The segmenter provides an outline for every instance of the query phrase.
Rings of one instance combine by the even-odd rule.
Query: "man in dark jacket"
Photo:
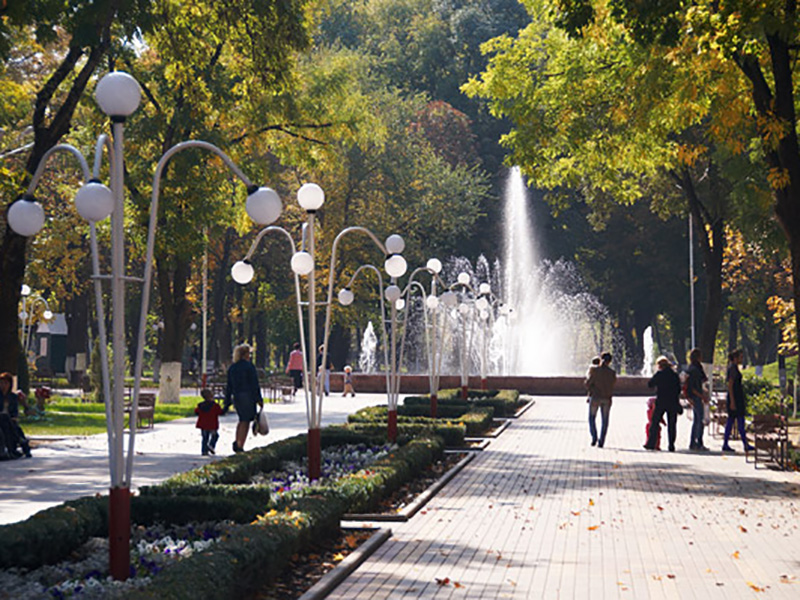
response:
[[[596,445],[601,448],[603,447],[608,429],[613,392],[616,380],[616,372],[609,366],[612,359],[611,353],[606,352],[601,355],[601,365],[590,367],[586,382],[586,387],[589,393],[589,426],[592,439],[592,446]],[[596,426],[596,416],[598,409],[602,412],[602,429],[598,438]]]
[[[651,421],[647,442],[644,447],[649,450],[655,450],[662,416],[666,413],[667,417],[669,452],[675,451],[677,417],[681,409],[679,399],[681,386],[679,377],[673,369],[669,360],[664,356],[660,356],[657,360],[658,370],[648,382],[648,387],[656,389],[656,402]]]

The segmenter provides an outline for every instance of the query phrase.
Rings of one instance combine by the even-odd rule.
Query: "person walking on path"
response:
[[[201,455],[215,454],[215,447],[219,437],[218,431],[219,427],[219,415],[223,412],[221,408],[214,399],[213,392],[206,388],[201,391],[202,402],[198,403],[195,409],[195,414],[199,416],[195,426],[201,430]]]
[[[661,419],[665,413],[667,417],[668,439],[668,446],[670,453],[675,451],[677,416],[681,412],[680,399],[681,386],[679,377],[673,368],[668,358],[660,355],[657,360],[657,371],[648,382],[648,387],[656,389],[656,398],[654,410],[651,418],[648,438],[644,448],[652,451],[657,448],[656,442],[659,436]]]
[[[286,367],[286,373],[290,375],[293,379],[294,393],[303,386],[303,380],[304,358],[301,350],[301,346],[299,342],[294,342],[293,349],[289,356],[289,360]]]
[[[736,421],[739,433],[744,445],[745,452],[753,451],[753,446],[747,441],[745,428],[746,402],[742,382],[742,375],[739,369],[743,355],[742,350],[734,350],[728,354],[729,365],[726,373],[727,393],[727,417],[722,450],[726,452],[736,452],[729,444],[730,436],[732,432],[734,421]]]
[[[353,386],[352,368],[348,365],[344,366],[343,385],[343,392],[342,396],[346,397],[348,393],[355,397],[355,392]]]
[[[243,343],[234,349],[234,362],[228,370],[223,413],[227,411],[232,402],[239,418],[236,430],[236,439],[233,443],[233,452],[243,452],[250,425],[256,416],[256,407],[257,403],[263,410],[263,401],[257,374],[255,367],[250,361],[251,349],[249,345]]]
[[[606,439],[609,423],[613,392],[616,380],[616,372],[609,366],[612,359],[611,353],[606,352],[601,355],[601,365],[590,368],[586,381],[586,387],[590,396],[589,409],[589,427],[593,446],[603,447]],[[602,428],[598,438],[596,426],[596,415],[599,408],[602,413]]]
[[[707,397],[704,387],[708,380],[701,363],[703,354],[699,348],[693,348],[689,354],[689,366],[687,370],[688,377],[687,382],[687,397],[692,405],[693,412],[692,417],[691,439],[689,449],[694,450],[707,451],[708,449],[703,443],[705,408]]]

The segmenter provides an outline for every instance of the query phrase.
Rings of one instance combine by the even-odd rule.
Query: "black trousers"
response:
[[[656,405],[653,413],[646,446],[650,448],[655,448],[662,417],[666,414],[667,416],[668,440],[669,448],[674,450],[675,446],[676,436],[677,412],[673,410],[668,411],[667,409]]]

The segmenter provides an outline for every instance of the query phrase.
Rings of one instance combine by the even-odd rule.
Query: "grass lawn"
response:
[[[779,382],[778,369],[778,365],[777,361],[763,366],[763,377],[771,382],[772,384],[777,386]],[[797,364],[798,356],[786,358],[787,378],[794,379],[797,371]],[[755,368],[751,366],[743,369],[743,373],[753,375],[755,374]]]
[[[103,403],[87,403],[75,398],[55,397],[47,402],[45,415],[40,417],[20,417],[20,424],[27,435],[88,435],[106,433],[105,407]],[[194,409],[200,398],[196,396],[180,397],[180,404],[164,404],[157,401],[155,411],[155,421],[158,423],[194,415]]]

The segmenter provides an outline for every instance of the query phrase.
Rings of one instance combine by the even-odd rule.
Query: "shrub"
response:
[[[770,381],[762,377],[747,374],[743,376],[742,384],[744,393],[746,398],[753,398],[773,389],[775,388],[770,382]]]
[[[769,415],[782,413],[782,406],[783,398],[779,390],[770,387],[769,389],[763,389],[754,396],[746,397],[749,408],[749,412],[754,415]]]

